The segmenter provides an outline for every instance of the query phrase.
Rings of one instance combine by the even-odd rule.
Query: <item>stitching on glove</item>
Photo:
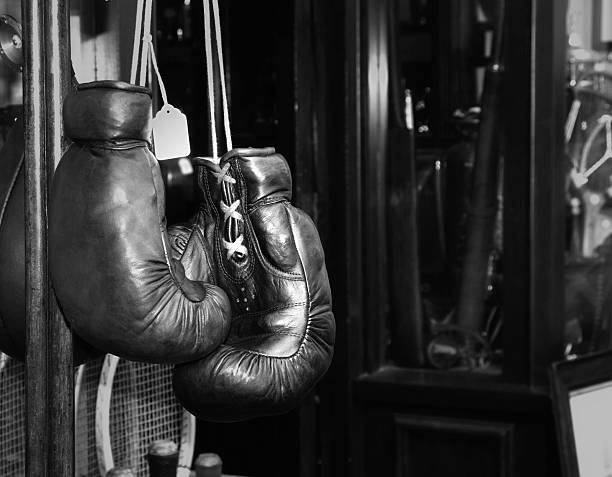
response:
[[[297,303],[293,303],[286,305],[280,305],[275,307],[271,307],[264,310],[262,310],[240,314],[235,316],[232,320],[233,323],[241,319],[246,318],[250,318],[258,316],[264,316],[270,313],[287,309],[299,307],[306,305],[309,302],[301,302]]]
[[[280,331],[273,331],[262,333],[239,339],[228,342],[229,347],[230,346],[242,344],[257,338],[262,338],[282,335],[283,336],[291,336],[302,339],[302,335],[289,331],[278,330]],[[290,358],[289,356],[285,357],[279,357],[263,354],[266,356],[276,359],[286,359]],[[259,352],[247,349],[246,351],[250,352],[259,353]]]
[[[304,275],[304,284],[306,288],[306,294],[308,302],[305,313],[307,317],[306,327],[299,346],[296,352],[288,359],[294,360],[300,358],[306,345],[306,343],[310,338],[312,323],[311,309],[312,303],[312,299],[310,287],[307,278],[302,257],[296,244],[296,250],[299,258],[299,262],[302,268],[302,271]],[[291,230],[295,242],[294,222],[291,218],[289,212],[288,205],[285,205],[286,213],[288,217]]]
[[[86,147],[90,149],[116,150],[121,151],[145,147],[150,150],[150,143],[145,140],[85,140],[73,139],[74,143],[79,145],[82,147]]]
[[[262,251],[254,229],[250,220],[247,220],[245,224],[250,236],[254,238],[251,243],[261,264],[267,272],[277,277],[294,281],[305,281],[305,276],[299,273],[284,271],[268,261]],[[292,236],[295,244],[295,236],[292,232]]]
[[[253,203],[248,206],[247,211],[249,215],[263,207],[267,205],[272,205],[277,203],[290,202],[286,198],[282,197],[267,197],[257,201]]]

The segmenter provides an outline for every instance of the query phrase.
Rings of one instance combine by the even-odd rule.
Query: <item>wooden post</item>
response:
[[[45,110],[44,83],[45,73],[43,32],[44,0],[23,0],[22,11],[24,38],[24,99],[26,226],[26,303],[28,320],[26,331],[27,339],[26,362],[27,375],[26,394],[26,472],[28,476],[47,476],[46,463],[48,452],[48,439],[46,439],[46,425],[48,418],[48,410],[46,404],[47,347],[46,338],[46,320],[48,308],[47,290],[46,237],[46,191],[45,138]]]
[[[24,85],[26,218],[26,262],[27,338],[26,364],[27,374],[26,397],[26,471],[28,476],[70,476],[74,474],[73,391],[72,341],[70,332],[59,312],[52,293],[47,258],[47,202],[53,172],[60,159],[63,150],[61,111],[62,100],[70,83],[69,20],[67,0],[24,0],[22,6],[24,26],[24,52],[25,56]]]
[[[47,399],[50,415],[48,430],[50,449],[48,468],[51,476],[74,476],[74,382],[72,334],[58,309],[50,281],[47,285],[50,300],[48,313],[49,331],[47,336],[48,358],[48,394]],[[45,18],[46,69],[45,88],[46,110],[46,162],[48,173],[48,191],[55,170],[66,147],[63,135],[62,106],[63,100],[71,86],[71,71],[69,25],[69,0],[64,0],[46,1]]]

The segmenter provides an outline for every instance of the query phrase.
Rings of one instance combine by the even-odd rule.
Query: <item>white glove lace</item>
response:
[[[216,160],[210,157],[193,157],[194,163],[205,165],[210,169],[210,175],[217,179],[217,184],[222,184],[222,198],[220,202],[220,209],[223,214],[223,230],[224,236],[221,241],[222,245],[226,250],[226,256],[229,261],[233,257],[240,259],[247,255],[247,249],[243,244],[244,240],[244,236],[238,233],[237,224],[244,221],[243,215],[238,211],[242,201],[238,199],[234,199],[234,186],[237,182],[230,174],[230,163],[226,163],[221,169]]]
[[[225,79],[218,0],[203,0],[205,32],[205,49],[211,131],[211,140],[212,158],[196,158],[206,160],[205,164],[211,169],[212,176],[216,178],[218,184],[222,184],[222,198],[220,204],[220,208],[223,215],[223,232],[222,245],[226,251],[226,256],[228,260],[233,258],[240,259],[247,255],[247,249],[244,244],[244,237],[239,231],[239,225],[245,221],[242,215],[238,210],[241,202],[235,196],[234,188],[236,181],[231,175],[230,164],[226,163],[223,168],[219,168],[219,164],[215,107],[215,88],[213,60],[212,35],[214,31],[217,48],[216,54],[218,62],[224,124],[227,152],[233,148],[232,143]],[[212,4],[212,19],[211,16],[211,2]]]

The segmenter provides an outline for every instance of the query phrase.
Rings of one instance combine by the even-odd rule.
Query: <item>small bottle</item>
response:
[[[196,477],[221,477],[222,473],[222,461],[220,457],[216,454],[212,453],[201,453],[197,458],[195,462]]]
[[[135,477],[135,475],[133,471],[129,468],[121,467],[117,468],[114,468],[110,470],[106,473],[106,477]]]
[[[147,460],[149,465],[150,477],[176,477],[178,462],[179,453],[177,444],[171,440],[155,440],[149,447],[147,455]]]

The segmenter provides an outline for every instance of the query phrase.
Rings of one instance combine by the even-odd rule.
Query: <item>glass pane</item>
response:
[[[400,0],[398,4],[397,57],[391,61],[399,66],[398,76],[403,97],[393,99],[405,105],[403,114],[414,117],[415,166],[414,185],[417,197],[417,219],[422,325],[415,323],[411,332],[422,334],[423,359],[419,362],[400,362],[398,353],[390,357],[401,364],[497,374],[502,371],[502,314],[501,291],[503,241],[502,206],[502,187],[503,155],[500,148],[499,87],[500,70],[491,66],[502,62],[500,36],[503,23],[503,12],[497,0],[465,0],[454,2],[440,2],[424,0]],[[405,160],[405,156],[390,157],[391,161]],[[392,349],[399,336],[392,334]],[[391,137],[391,150],[398,146]],[[401,301],[405,297],[397,296],[391,300]]]
[[[566,153],[567,157],[566,204],[567,216],[565,293],[566,297],[566,317],[565,326],[566,356],[585,353],[610,348],[612,344],[612,165],[612,155],[612,66],[610,53],[612,44],[612,2],[594,2],[583,0],[571,0],[568,7],[567,22],[568,43],[567,68],[568,100],[566,128]]]

